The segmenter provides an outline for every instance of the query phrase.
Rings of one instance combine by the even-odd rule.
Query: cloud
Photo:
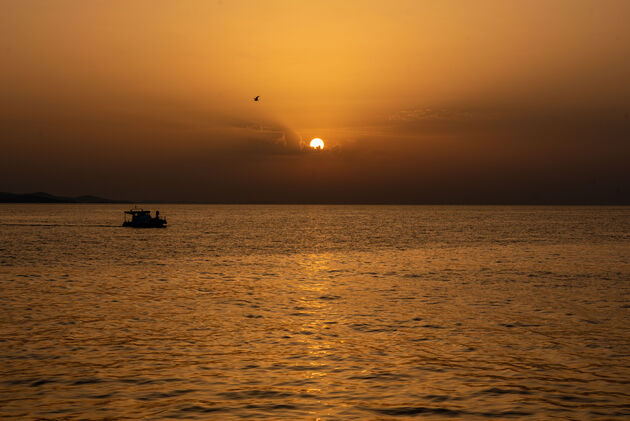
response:
[[[296,132],[286,125],[277,122],[266,120],[241,120],[230,125],[235,134],[241,141],[234,142],[231,149],[235,152],[243,153],[262,154],[296,154],[302,152],[305,146],[300,136]]]
[[[426,108],[421,108],[403,109],[389,116],[388,120],[396,122],[406,122],[429,121],[463,121],[470,120],[474,117],[474,113],[470,111],[454,110],[444,108],[438,109],[424,107]]]

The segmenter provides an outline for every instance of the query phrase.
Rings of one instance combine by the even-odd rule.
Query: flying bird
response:
[[[257,101],[255,102],[259,101],[260,96],[256,96],[254,99],[254,101]]]

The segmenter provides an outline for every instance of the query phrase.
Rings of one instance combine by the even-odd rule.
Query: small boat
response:
[[[131,209],[127,211],[124,211],[125,219],[122,225],[123,227],[144,228],[165,228],[167,222],[165,218],[159,218],[159,211],[156,211],[155,217],[151,216],[150,210],[136,209]],[[131,215],[131,219],[128,219],[127,215]]]

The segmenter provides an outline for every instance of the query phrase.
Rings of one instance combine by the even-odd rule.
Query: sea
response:
[[[228,205],[144,205],[168,219],[167,229],[121,228],[125,205],[113,204],[0,204],[0,419],[59,420],[263,419],[280,420],[519,419],[630,419],[630,207]]]

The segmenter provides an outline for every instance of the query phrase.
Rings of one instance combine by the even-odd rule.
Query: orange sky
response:
[[[54,1],[6,0],[0,6],[0,47],[1,55],[0,88],[0,191],[26,192],[43,190],[59,194],[92,194],[133,199],[224,201],[476,203],[505,202],[619,202],[630,195],[630,176],[625,168],[630,157],[630,80],[630,2],[624,1],[323,1]],[[314,137],[323,137],[327,147],[321,154],[306,150],[305,145]]]

